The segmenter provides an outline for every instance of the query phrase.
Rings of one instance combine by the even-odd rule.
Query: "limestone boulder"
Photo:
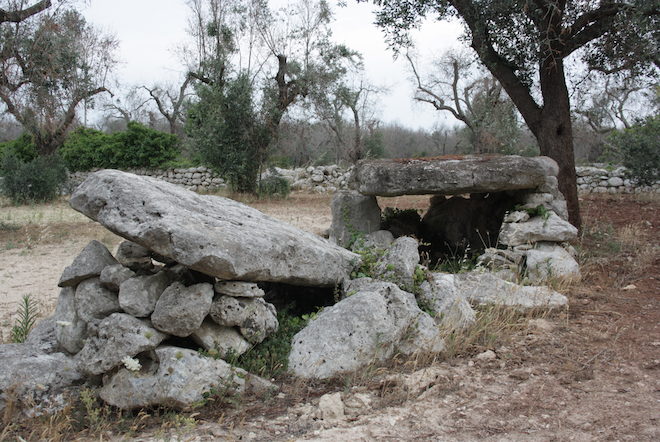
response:
[[[0,411],[4,408],[7,401],[19,399],[19,403],[31,402],[47,395],[60,393],[73,386],[82,384],[87,380],[86,376],[78,370],[73,359],[63,353],[58,352],[47,354],[37,345],[24,343],[22,344],[10,344],[0,345]]]
[[[535,216],[525,222],[509,223],[503,223],[499,235],[499,243],[508,246],[515,246],[524,244],[544,241],[557,242],[571,241],[577,238],[578,229],[552,212],[548,212],[547,216]]]
[[[185,338],[199,328],[210,310],[214,295],[213,286],[207,282],[186,287],[181,282],[175,282],[164,291],[158,300],[151,318],[154,327],[165,333]]]
[[[143,372],[135,373],[125,368],[120,369],[98,393],[106,403],[124,410],[131,410],[146,407],[168,406],[180,411],[189,409],[192,405],[200,403],[205,399],[204,394],[209,392],[221,395],[231,396],[245,392],[248,386],[260,392],[274,387],[268,382],[231,365],[222,360],[205,357],[192,350],[168,346],[155,349],[155,361]]]
[[[411,324],[407,333],[397,347],[398,351],[406,355],[439,353],[444,350],[445,346],[444,336],[445,332],[432,317],[427,312],[421,312]]]
[[[542,284],[552,279],[575,280],[580,279],[580,270],[579,265],[573,256],[569,252],[559,245],[554,243],[540,243],[533,249],[526,251],[526,263],[528,275],[532,284]]]
[[[63,349],[70,353],[75,354],[79,352],[84,346],[84,341],[87,336],[87,323],[78,316],[75,303],[75,290],[71,287],[64,287],[60,292],[54,313],[56,338]]]
[[[122,364],[123,357],[133,357],[144,351],[153,350],[168,336],[153,328],[148,320],[142,320],[123,313],[114,313],[99,323],[98,330],[98,337],[89,337],[86,341],[84,347],[75,357],[79,370],[86,374],[97,375],[104,373]]]
[[[45,354],[51,354],[60,351],[60,345],[57,339],[56,330],[56,323],[55,318],[51,316],[36,323],[34,327],[29,333],[24,343],[33,346],[37,349]]]
[[[118,296],[118,301],[120,306],[124,312],[136,317],[147,317],[152,314],[160,297],[167,288],[173,282],[169,273],[162,271],[154,275],[138,276],[128,279],[120,284]]]
[[[252,346],[235,327],[221,326],[211,319],[207,318],[197,330],[189,336],[202,348],[206,350],[216,350],[222,359],[231,352],[234,355],[241,355],[251,348]]]
[[[568,306],[568,298],[547,287],[541,286],[522,286],[502,279],[487,272],[474,271],[457,276],[457,286],[458,294],[473,303],[483,303],[511,307],[521,311],[536,310],[551,310]]]
[[[349,274],[355,263],[356,255],[316,235],[269,217],[255,209],[229,199],[210,195],[200,195],[154,178],[139,176],[114,170],[103,170],[92,174],[78,187],[69,200],[71,206],[115,233],[192,269],[223,280],[258,281],[280,282],[306,286],[333,286]]]
[[[371,249],[384,250],[389,248],[395,240],[394,236],[390,230],[381,230],[365,235],[363,239],[357,241],[352,245],[351,250],[354,251],[362,249]]]
[[[330,240],[335,243],[343,247],[348,247],[352,246],[352,241],[357,240],[357,234],[368,235],[380,230],[381,210],[374,196],[369,196],[353,191],[340,191],[335,194],[332,199],[331,205],[333,217],[331,227]]]
[[[363,286],[361,290],[319,313],[309,324],[294,336],[289,357],[289,369],[295,374],[304,378],[327,378],[340,373],[350,372],[365,366],[377,359],[386,359],[391,356],[396,346],[409,337],[405,335],[421,313],[413,295],[403,291],[392,283],[378,282]]]
[[[116,260],[104,245],[98,241],[92,240],[74,260],[70,266],[66,267],[59,280],[58,286],[63,287],[72,287],[77,285],[83,280],[100,275],[103,269],[107,266],[117,264]]]
[[[239,298],[231,296],[217,296],[213,301],[210,311],[210,316],[217,324],[227,327],[239,327],[241,333],[250,343],[257,343],[261,342],[268,336],[278,331],[279,324],[275,307],[271,304],[266,302],[261,298]]]
[[[83,280],[76,288],[74,300],[78,317],[86,323],[97,322],[114,313],[121,311],[117,293],[107,289],[101,285],[99,276]]]
[[[420,258],[418,250],[419,245],[416,239],[409,237],[399,237],[387,250],[386,252],[377,263],[375,271],[379,278],[385,280],[390,280],[404,286],[412,286],[416,268],[419,262]]]
[[[105,287],[118,293],[121,283],[135,276],[135,272],[126,267],[121,264],[114,265],[105,267],[100,275],[100,283]]]
[[[365,195],[390,196],[435,194],[454,195],[476,193],[492,193],[510,190],[535,188],[544,184],[547,175],[553,172],[550,162],[554,162],[548,158],[529,158],[514,156],[484,155],[452,155],[443,157],[431,158],[385,160],[360,160],[355,167],[351,187]]]
[[[474,311],[465,297],[460,296],[457,288],[455,275],[442,273],[432,273],[432,281],[424,281],[421,285],[421,292],[418,296],[420,302],[434,313],[437,322],[441,325],[444,330],[448,331],[464,329],[475,322],[476,318]]]

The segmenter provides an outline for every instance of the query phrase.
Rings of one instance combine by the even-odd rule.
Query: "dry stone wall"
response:
[[[582,194],[595,193],[606,193],[610,194],[625,193],[637,193],[656,192],[660,191],[660,180],[651,186],[636,186],[631,180],[626,177],[626,168],[620,167],[613,170],[608,170],[602,167],[590,166],[584,167],[576,167],[578,190]]]
[[[288,169],[275,168],[276,172],[286,179],[294,191],[311,191],[319,193],[332,192],[348,188],[348,181],[354,168],[344,169],[336,165]],[[125,171],[137,175],[151,177],[184,187],[188,190],[196,191],[204,189],[212,190],[226,188],[227,184],[215,171],[203,166],[188,168],[152,169],[143,168],[139,169],[130,169]],[[95,169],[89,172],[76,172],[70,175],[73,182],[79,184],[85,181],[90,174],[99,170]],[[271,173],[267,170],[261,177],[265,178]]]

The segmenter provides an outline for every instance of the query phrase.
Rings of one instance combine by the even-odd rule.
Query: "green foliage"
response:
[[[35,144],[32,135],[25,133],[13,141],[8,141],[4,143],[0,143],[0,158],[3,158],[5,152],[13,152],[16,156],[16,157],[25,162],[30,162],[38,156],[38,152]]]
[[[58,154],[38,157],[29,162],[22,161],[13,151],[9,150],[3,156],[0,163],[0,171],[4,177],[0,185],[0,189],[4,195],[8,197],[13,204],[23,204],[33,202],[53,201],[59,197],[69,178],[65,163]]]
[[[17,322],[10,331],[11,341],[15,343],[23,343],[34,326],[39,312],[37,301],[30,295],[24,295],[19,306]]]
[[[628,176],[638,184],[645,185],[651,185],[660,179],[660,116],[656,117],[650,117],[637,123],[630,128],[622,131],[615,131],[608,139],[609,143],[616,148],[623,165],[628,169]]]
[[[64,145],[60,148],[60,152],[72,171],[87,171],[93,168],[108,168],[123,169],[143,167],[158,167],[175,160],[180,152],[179,139],[174,135],[165,133],[149,128],[138,122],[133,121],[128,123],[127,132],[119,132],[109,135],[94,129],[81,127],[69,136]]]
[[[225,357],[226,361],[247,371],[266,378],[270,378],[285,374],[288,369],[288,356],[290,352],[293,336],[305,326],[307,321],[299,317],[293,316],[288,313],[290,309],[285,308],[278,311],[277,316],[279,324],[278,331],[240,356],[232,355]]]
[[[32,135],[40,155],[52,155],[63,142],[69,129],[76,120],[76,109],[82,104],[93,105],[93,96],[107,91],[105,85],[107,78],[117,61],[114,53],[119,46],[113,35],[104,35],[86,22],[84,16],[77,10],[59,7],[18,23],[0,23],[1,43],[0,59],[3,67],[0,71],[0,87],[7,111],[20,123],[26,132]]]
[[[260,198],[270,198],[275,196],[285,199],[290,193],[290,186],[288,181],[283,177],[272,167],[268,176],[260,181],[259,183],[257,192]]]
[[[186,129],[193,151],[198,154],[203,163],[217,171],[226,178],[234,191],[254,193],[256,189],[259,169],[265,158],[269,138],[267,129],[259,120],[253,105],[253,88],[247,74],[241,74],[235,79],[215,83],[211,86],[203,84],[196,89],[200,100],[190,108]]]
[[[531,217],[538,216],[547,221],[549,219],[551,212],[547,210],[547,209],[543,203],[533,208],[524,209]],[[520,211],[521,209],[519,204],[514,206],[514,211]]]

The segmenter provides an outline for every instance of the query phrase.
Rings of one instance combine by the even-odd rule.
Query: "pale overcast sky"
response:
[[[185,39],[185,30],[188,11],[184,0],[92,0],[83,12],[88,22],[107,31],[115,33],[121,43],[120,56],[124,63],[118,71],[119,80],[126,85],[138,84],[151,85],[159,82],[174,81],[180,77],[182,67],[172,52],[172,48]],[[333,7],[336,19],[332,27],[334,41],[363,53],[367,78],[374,84],[389,87],[391,92],[380,99],[382,106],[380,118],[385,122],[395,122],[413,129],[432,127],[436,121],[446,121],[429,105],[415,104],[412,99],[413,87],[409,81],[404,60],[393,61],[392,53],[384,42],[384,35],[374,24],[373,5],[350,0],[344,8]],[[427,23],[415,37],[420,54],[427,55],[449,45],[454,45],[460,30],[459,25],[443,23]]]

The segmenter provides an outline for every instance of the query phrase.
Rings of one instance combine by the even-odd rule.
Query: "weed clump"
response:
[[[39,313],[38,304],[36,300],[30,295],[26,295],[22,297],[21,303],[19,306],[17,322],[10,331],[11,341],[15,343],[23,343],[34,326]]]

